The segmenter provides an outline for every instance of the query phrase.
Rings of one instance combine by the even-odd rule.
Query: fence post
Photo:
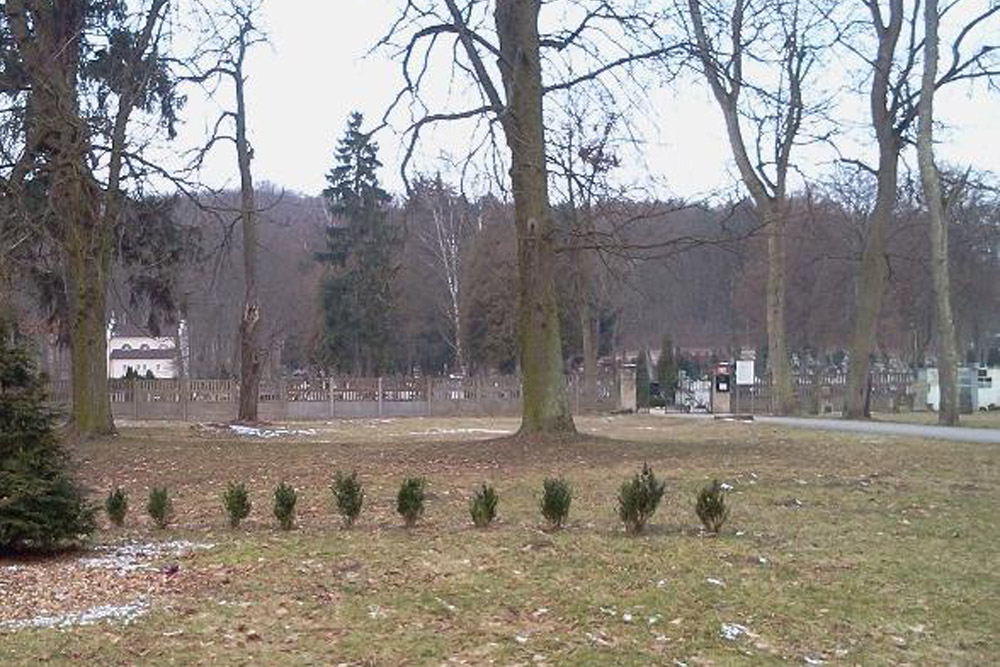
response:
[[[131,389],[133,406],[133,420],[138,420],[139,416],[139,392],[137,389],[137,379],[133,377],[130,381],[131,385]]]
[[[428,417],[432,416],[433,412],[432,407],[432,398],[433,392],[432,379],[429,375],[426,379],[425,395],[426,405],[426,413]]]
[[[382,382],[382,378],[380,375],[377,379],[377,414],[380,419],[383,415],[383,403]]]
[[[188,379],[185,377],[180,380],[180,386],[182,409],[182,420],[186,422],[188,421],[189,413],[189,408],[188,404],[190,391]]]
[[[289,402],[286,379],[282,376],[279,380],[277,389],[279,393],[279,399],[282,410],[283,419],[287,421],[289,412]]]
[[[331,419],[335,417],[334,396],[333,378],[326,378],[324,385],[328,393],[328,406],[329,404],[328,414]]]

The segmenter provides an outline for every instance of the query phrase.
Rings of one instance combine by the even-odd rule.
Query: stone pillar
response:
[[[636,381],[636,369],[635,364],[627,363],[622,363],[619,368],[619,382],[618,411],[634,413],[637,408]]]

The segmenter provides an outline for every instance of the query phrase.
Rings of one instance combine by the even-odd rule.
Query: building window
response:
[[[125,351],[128,351],[132,349],[131,345],[127,343],[126,343],[122,345],[121,349]]]
[[[140,349],[143,350],[149,350],[150,348],[148,344],[144,343],[140,345]]]

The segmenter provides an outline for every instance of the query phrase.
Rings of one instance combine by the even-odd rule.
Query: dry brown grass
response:
[[[80,446],[81,475],[103,494],[114,483],[129,488],[133,507],[126,532],[102,531],[100,541],[184,538],[217,546],[176,559],[181,569],[171,577],[157,571],[103,579],[60,560],[0,573],[6,607],[22,617],[59,604],[57,589],[75,606],[147,595],[153,610],[130,626],[102,625],[59,631],[28,630],[0,635],[0,661],[27,664],[43,658],[100,663],[206,662],[395,664],[557,664],[750,663],[819,660],[835,663],[986,663],[1000,650],[996,563],[1000,561],[1000,529],[994,516],[1000,499],[1000,447],[792,430],[761,425],[635,416],[579,419],[585,439],[530,443],[496,436],[516,429],[516,419],[393,419],[310,425],[317,434],[262,441],[168,425],[129,425],[118,438]],[[668,483],[667,497],[645,537],[626,537],[616,522],[614,500],[618,484],[646,460]],[[368,489],[368,502],[356,529],[342,532],[331,509],[329,482],[337,469],[358,470]],[[693,509],[695,491],[715,476],[731,484],[732,520],[718,539],[701,535]],[[563,474],[576,490],[567,530],[543,532],[537,506],[542,478]],[[393,511],[393,496],[403,475],[427,476],[431,494],[425,518],[415,530],[405,531]],[[170,486],[178,513],[178,524],[163,537],[139,514],[152,484]],[[253,491],[254,512],[240,531],[226,529],[219,494],[229,480],[245,481]],[[299,531],[280,533],[269,515],[270,490],[283,479],[300,490]],[[492,483],[500,493],[499,524],[487,531],[471,528],[467,498],[482,480]],[[722,624],[738,624],[748,631],[732,641],[721,637]]]

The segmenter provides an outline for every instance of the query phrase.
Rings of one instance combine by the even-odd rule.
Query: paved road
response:
[[[757,416],[755,421],[767,424],[773,424],[798,428],[805,428],[817,430],[827,430],[875,434],[918,437],[987,444],[1000,444],[1000,429],[952,427],[887,422],[808,418]]]
[[[834,419],[761,416],[754,416],[754,421],[761,423],[817,430],[826,430],[872,434],[917,437],[986,444],[1000,444],[1000,429],[959,427],[950,427],[892,422]],[[713,419],[714,415],[702,413],[668,413],[667,416],[694,419]]]

